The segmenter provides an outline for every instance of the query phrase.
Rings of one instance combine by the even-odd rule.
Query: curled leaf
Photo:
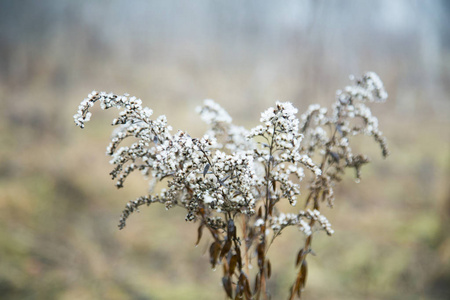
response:
[[[197,240],[195,244],[196,247],[199,243],[202,237],[203,227],[204,229],[204,223],[202,222],[198,228],[198,235]]]

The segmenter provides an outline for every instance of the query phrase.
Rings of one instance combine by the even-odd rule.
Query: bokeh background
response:
[[[383,0],[375,1],[236,1],[184,1],[52,0],[26,1],[0,0],[0,299],[223,299],[219,272],[210,271],[205,241],[195,248],[196,224],[184,222],[184,211],[174,209],[168,212],[156,204],[131,217],[125,230],[117,230],[118,218],[126,202],[146,192],[146,182],[134,175],[123,190],[116,191],[108,174],[111,168],[104,153],[109,140],[112,112],[94,111],[93,121],[83,130],[76,128],[72,118],[80,101],[92,90],[127,92],[140,98],[158,114],[166,114],[172,126],[199,136],[205,128],[193,110],[206,98],[213,98],[229,111],[237,124],[253,128],[257,123],[261,112],[277,100],[292,101],[302,112],[311,102],[329,105],[334,101],[335,91],[350,83],[348,76],[374,71],[380,75],[390,96],[387,103],[372,107],[390,144],[391,156],[383,161],[377,147],[366,139],[357,146],[370,152],[374,162],[363,169],[361,183],[356,184],[350,173],[338,188],[336,206],[326,212],[336,231],[334,236],[319,235],[315,240],[305,299],[450,299],[450,6],[448,1]],[[274,268],[271,284],[272,299],[285,299],[293,278],[296,251],[303,237],[295,230],[282,236],[269,254]]]

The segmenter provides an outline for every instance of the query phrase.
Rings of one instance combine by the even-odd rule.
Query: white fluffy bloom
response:
[[[222,122],[225,123],[231,123],[232,119],[226,111],[218,104],[212,100],[210,99],[205,99],[203,107],[197,107],[197,112],[199,112],[202,119],[205,123],[210,124]]]

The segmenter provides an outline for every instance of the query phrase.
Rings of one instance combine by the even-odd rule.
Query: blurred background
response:
[[[124,189],[117,191],[108,174],[111,168],[104,153],[112,129],[109,125],[115,112],[100,112],[99,108],[94,109],[93,119],[84,130],[76,129],[72,118],[80,101],[93,90],[127,92],[138,97],[158,115],[165,114],[174,128],[199,135],[206,129],[193,110],[206,98],[213,98],[227,110],[237,124],[250,128],[258,124],[259,114],[277,100],[290,101],[303,112],[311,102],[331,106],[337,90],[350,83],[348,76],[374,71],[383,79],[390,97],[387,103],[372,106],[390,146],[391,156],[383,160],[376,145],[363,139],[358,147],[370,152],[373,162],[362,170],[363,180],[358,185],[349,173],[338,188],[335,208],[325,211],[336,232],[334,236],[318,235],[313,246],[316,255],[309,258],[310,269],[305,299],[450,299],[450,6],[448,1],[267,1],[178,1],[58,0],[24,1],[1,0],[0,8],[0,299],[223,299],[220,274],[209,269],[206,240],[195,248],[196,224],[184,222],[185,212],[177,209],[166,212],[162,206],[154,205],[131,217],[124,231],[117,230],[118,218],[126,202],[146,193],[146,183],[137,175],[130,178]],[[271,283],[272,299],[285,299],[294,278],[296,250],[303,241],[301,234],[294,230],[283,235],[268,253],[274,269]]]

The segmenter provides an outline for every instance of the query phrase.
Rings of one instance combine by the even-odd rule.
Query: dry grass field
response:
[[[371,106],[389,143],[391,155],[383,161],[378,150],[362,138],[358,146],[372,154],[372,163],[362,169],[362,181],[356,184],[349,173],[337,190],[335,209],[326,212],[336,232],[333,236],[318,235],[313,246],[316,256],[309,258],[310,269],[305,299],[450,299],[450,53],[449,6],[443,1],[397,1],[397,6],[386,0],[370,6],[371,1],[330,3],[323,1],[288,1],[278,6],[268,1],[228,2],[198,1],[196,5],[173,1],[131,1],[126,5],[119,1],[0,1],[0,296],[6,299],[223,299],[219,273],[209,269],[206,239],[196,248],[196,224],[184,222],[185,211],[154,205],[132,216],[124,230],[117,229],[119,216],[127,201],[146,192],[147,185],[139,176],[132,176],[123,190],[116,190],[108,174],[111,167],[104,153],[109,140],[113,113],[95,111],[92,122],[83,130],[76,128],[72,118],[80,101],[94,89],[136,95],[158,115],[165,114],[174,129],[184,129],[194,136],[202,134],[205,127],[194,110],[206,98],[213,98],[228,111],[236,123],[250,128],[258,124],[259,113],[279,100],[290,101],[302,112],[311,102],[331,106],[336,91],[349,83],[348,76],[374,70],[384,82],[389,95],[388,103]],[[274,299],[284,299],[295,275],[294,264],[297,246],[304,237],[293,229],[284,234],[269,253],[274,270],[270,288]]]

